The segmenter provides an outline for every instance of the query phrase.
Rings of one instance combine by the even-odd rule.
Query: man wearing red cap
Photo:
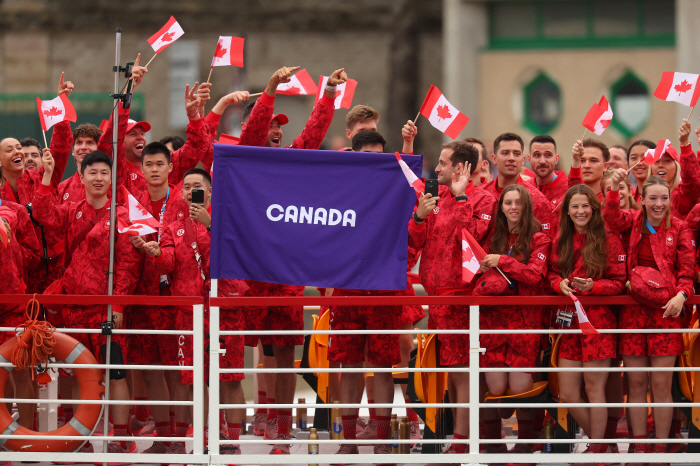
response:
[[[147,143],[145,135],[152,128],[148,122],[129,119],[129,109],[125,110],[120,107],[118,146],[120,153],[117,175],[119,184],[124,186],[138,198],[147,192],[147,184],[141,169],[141,164],[140,160],[143,149]],[[169,176],[169,182],[174,185],[180,182],[185,172],[195,167],[206,154],[210,144],[207,129],[198,111],[200,102],[196,94],[197,84],[191,88],[187,84],[185,92],[185,108],[189,121],[187,128],[187,139],[184,146],[171,154],[173,169]],[[98,144],[98,149],[110,155],[112,154],[112,117],[103,133]],[[144,68],[135,66],[132,73],[142,75]]]

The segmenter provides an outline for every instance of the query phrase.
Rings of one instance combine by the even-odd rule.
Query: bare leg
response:
[[[142,377],[146,389],[146,393],[149,400],[155,400],[170,401],[170,395],[163,370],[145,370],[143,371],[137,371],[142,373]],[[154,405],[150,407],[155,423],[169,422],[169,415],[170,407],[166,405]]]
[[[628,390],[628,397],[627,399],[629,403],[643,403],[647,402],[647,394],[649,385],[648,372],[627,372]],[[628,422],[632,429],[633,436],[646,436],[647,432],[647,415],[648,409],[645,407],[627,408]],[[645,356],[639,356],[623,355],[623,360],[626,367],[648,367],[651,365],[650,358]]]
[[[654,402],[659,403],[673,403],[671,391],[673,372],[663,372],[651,371],[651,388],[653,395]],[[673,408],[669,407],[653,407],[653,413],[656,438],[668,438],[673,418]],[[673,367],[676,360],[676,356],[660,356],[651,358],[651,367]]]

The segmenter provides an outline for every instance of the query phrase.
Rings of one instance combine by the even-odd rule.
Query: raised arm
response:
[[[620,205],[619,186],[622,181],[627,175],[627,171],[623,169],[618,168],[612,178],[612,184],[611,189],[606,196],[606,201],[603,210],[603,217],[608,227],[612,230],[619,233],[625,233],[632,229],[634,221],[634,211],[626,209],[621,211]]]
[[[572,163],[568,177],[568,186],[571,187],[583,183],[582,179],[581,170],[581,160],[583,153],[583,144],[581,140],[577,140],[572,149]]]
[[[678,194],[676,194],[676,210],[675,214],[681,218],[686,216],[693,208],[698,200],[700,193],[700,165],[696,156],[688,139],[691,131],[691,126],[688,120],[685,119],[679,130],[680,153],[681,183],[677,188]]]
[[[46,227],[63,230],[67,227],[67,211],[65,206],[56,206],[55,197],[55,193],[51,185],[54,172],[55,162],[48,148],[43,150],[42,162],[44,171],[41,185],[35,195],[33,202],[33,216],[39,223]]]
[[[335,109],[336,85],[347,82],[347,76],[343,68],[335,71],[329,76],[324,94],[315,106],[309,119],[304,129],[300,135],[293,140],[292,144],[288,147],[304,149],[319,149],[333,118]]]

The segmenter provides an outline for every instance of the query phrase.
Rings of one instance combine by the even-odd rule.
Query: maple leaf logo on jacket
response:
[[[439,119],[448,119],[452,118],[452,116],[449,111],[449,109],[447,105],[442,105],[437,107],[437,115]]]
[[[691,89],[693,86],[685,80],[684,80],[679,84],[675,85],[674,88],[679,94],[684,93]]]
[[[62,114],[63,112],[57,108],[55,107],[53,107],[49,110],[47,110],[43,112],[46,116],[50,117],[51,116],[57,116]]]
[[[217,43],[217,46],[214,55],[214,57],[223,58],[226,53],[227,49],[222,47],[221,46],[221,45]]]
[[[161,40],[163,42],[167,42],[172,41],[175,34],[174,32],[168,32],[162,35]]]

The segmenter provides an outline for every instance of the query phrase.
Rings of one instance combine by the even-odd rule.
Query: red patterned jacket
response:
[[[626,253],[617,234],[606,229],[606,239],[607,265],[602,278],[591,277],[587,274],[582,252],[585,245],[586,235],[581,235],[575,231],[573,241],[574,251],[573,258],[575,265],[571,273],[567,278],[572,281],[574,277],[585,278],[591,278],[595,281],[592,290],[585,292],[578,292],[577,295],[616,295],[622,293],[627,276],[626,271]],[[557,241],[553,241],[549,259],[549,268],[547,278],[553,290],[561,295],[560,283],[563,279],[557,267],[558,256]]]
[[[559,171],[555,171],[556,178],[548,184],[542,186],[538,185],[535,178],[527,181],[538,189],[551,203],[553,209],[562,201],[569,187],[567,175],[563,170]]]
[[[43,250],[40,249],[39,256],[40,260],[28,269],[28,280],[27,284],[29,292],[42,292],[45,286],[58,277],[63,260],[63,232],[53,230],[45,225],[43,229],[47,244],[47,254],[49,258],[49,271],[48,280],[45,280],[46,274],[46,265],[43,260]],[[73,136],[69,121],[62,121],[53,126],[53,131],[50,144],[50,150],[55,162],[55,168],[50,185],[54,204],[58,204],[57,194],[59,184],[63,176],[70,155],[73,142]],[[37,191],[42,184],[44,170],[43,166],[36,170],[25,170],[23,176],[17,181],[18,199],[14,194],[10,186],[6,183],[0,191],[0,196],[3,201],[11,201],[24,206],[33,202]],[[36,238],[41,246],[41,238],[42,230],[38,225],[33,225]]]
[[[409,247],[422,251],[419,273],[423,285],[429,295],[437,295],[442,291],[471,289],[474,285],[462,283],[462,250],[461,246],[462,228],[466,228],[478,242],[482,242],[488,233],[497,200],[490,194],[479,187],[476,187],[470,182],[465,191],[468,197],[466,202],[456,202],[449,189],[440,185],[438,206],[424,220],[421,224],[416,224],[413,218],[409,221]]]
[[[64,294],[107,295],[109,252],[109,213],[98,222],[75,249],[70,263],[65,265],[65,272],[62,279]],[[41,223],[66,232],[66,249],[70,247],[75,239],[98,213],[87,201],[56,206],[50,188],[42,185],[37,192],[35,199],[35,216]],[[133,293],[137,284],[141,258],[139,253],[132,245],[127,234],[117,234],[115,244],[115,260],[114,295],[128,295]],[[128,211],[122,207],[117,207],[117,214],[128,223]],[[123,307],[114,305],[114,311],[123,312]]]
[[[666,281],[668,290],[672,296],[683,290],[689,298],[694,292],[693,282],[694,262],[696,252],[695,242],[690,229],[686,223],[677,217],[673,217],[671,229],[666,230],[663,225],[650,238],[651,247],[658,268]],[[610,228],[618,233],[629,234],[630,238],[627,253],[627,267],[630,272],[638,265],[638,253],[643,232],[642,230],[643,210],[620,210],[619,191],[611,191],[607,193],[607,198],[604,208],[604,219]]]
[[[172,274],[171,292],[172,296],[208,296],[210,285],[209,273],[210,267],[210,233],[203,224],[193,221],[188,217],[184,217],[172,222],[165,230],[161,238],[160,246],[161,250],[161,255],[153,259],[153,263],[158,274]],[[191,223],[201,258],[201,267],[206,279],[202,279],[199,266],[195,256],[195,251],[187,239],[185,222]]]
[[[0,218],[7,220],[11,228],[12,232],[9,243],[6,247],[0,246],[0,294],[21,294],[26,292],[27,286],[26,284],[27,276],[25,265],[25,249],[20,242],[23,233],[21,229],[28,229],[36,242],[34,231],[25,208],[15,203],[16,208],[8,206],[9,202],[4,202],[0,209]],[[0,304],[0,315],[16,307],[14,304]],[[26,220],[17,218],[23,213],[26,217]],[[30,225],[22,225],[28,221]],[[0,224],[0,228],[4,228],[4,225]],[[39,251],[34,251],[35,255]]]

